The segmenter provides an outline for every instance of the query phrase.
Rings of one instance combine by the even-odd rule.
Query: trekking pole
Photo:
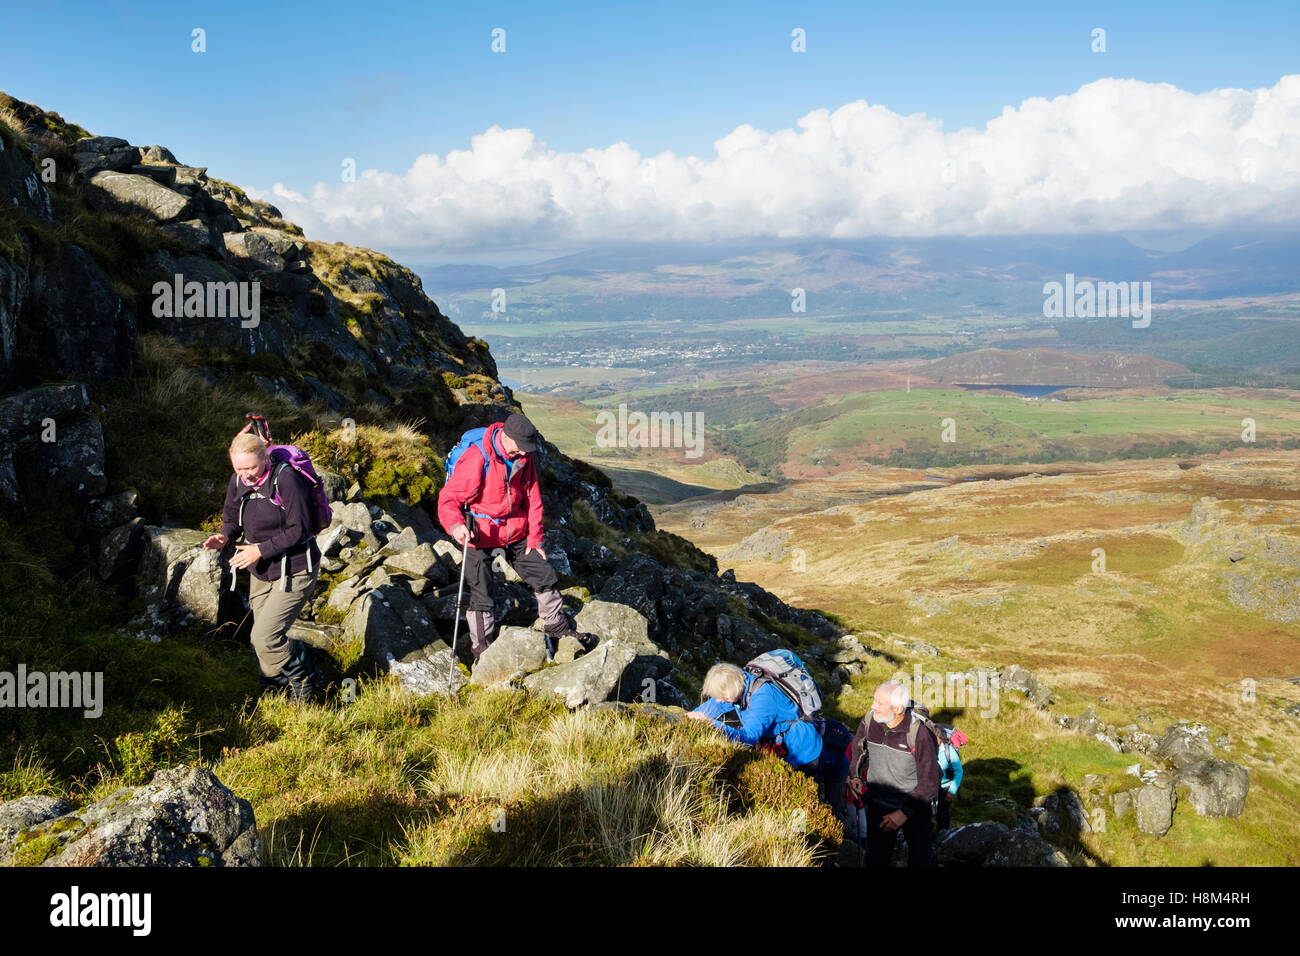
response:
[[[867,829],[865,809],[865,805],[861,805],[856,808],[854,816],[856,827],[858,848],[859,868],[865,868],[865,843],[867,836]]]
[[[462,599],[470,537],[469,526],[465,525],[466,535],[461,565],[455,610],[455,616],[448,678],[449,684],[455,674],[457,639],[462,610]]]

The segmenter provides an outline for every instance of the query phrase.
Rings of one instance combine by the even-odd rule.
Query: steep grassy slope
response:
[[[612,712],[569,713],[551,701],[469,690],[452,699],[417,699],[353,659],[322,662],[334,685],[329,701],[298,708],[256,698],[258,682],[249,650],[228,628],[158,623],[159,644],[139,639],[127,624],[145,608],[130,581],[106,583],[96,576],[97,535],[84,523],[84,503],[25,480],[21,505],[0,515],[0,670],[100,672],[104,678],[103,716],[89,720],[78,711],[5,708],[0,715],[0,799],[45,792],[88,802],[181,762],[204,761],[254,805],[272,864],[808,864],[826,861],[841,837],[808,781],[776,759],[734,748],[700,726]],[[269,235],[303,260],[254,269],[208,244],[191,250],[147,216],[97,210],[88,205],[87,172],[71,150],[87,133],[42,110],[6,100],[14,108],[0,128],[7,155],[20,156],[24,177],[42,155],[57,160],[51,216],[19,212],[0,229],[7,264],[25,277],[58,278],[58,254],[72,248],[87,250],[87,271],[105,276],[115,298],[107,314],[88,318],[124,330],[126,346],[112,363],[71,367],[19,361],[6,365],[3,396],[84,372],[104,443],[105,495],[134,490],[144,522],[213,528],[229,470],[226,449],[248,410],[267,415],[279,440],[292,439],[368,500],[427,514],[444,479],[440,460],[459,433],[515,409],[483,341],[466,337],[440,314],[411,272],[373,251],[313,242],[241,190],[169,161],[195,184],[191,198],[236,234]],[[548,518],[589,537],[613,563],[635,552],[651,555],[664,566],[716,575],[711,560],[684,540],[642,525],[637,501],[611,488],[608,477],[551,449],[542,466]],[[153,279],[184,259],[185,268],[268,284],[262,324],[251,338],[202,322],[156,321],[149,307]],[[793,640],[810,639],[802,629],[772,621],[736,600],[731,615],[751,628],[778,627]],[[19,343],[34,354],[37,321],[18,304]],[[77,342],[75,324],[62,315],[45,317]],[[684,661],[684,688],[699,675]],[[136,149],[104,140],[114,155]]]

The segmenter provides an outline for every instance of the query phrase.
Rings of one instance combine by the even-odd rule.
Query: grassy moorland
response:
[[[1092,462],[1201,455],[1252,447],[1281,449],[1300,447],[1300,402],[1292,390],[1231,388],[1198,391],[1158,387],[1139,389],[1071,389],[1046,398],[1027,398],[1001,391],[969,391],[940,385],[916,375],[909,390],[900,387],[905,374],[866,369],[855,377],[845,370],[816,373],[769,381],[727,382],[688,388],[631,391],[584,401],[520,393],[519,399],[567,454],[716,490],[773,480],[819,477],[857,470],[862,463],[916,469],[939,469],[979,464]],[[631,410],[702,413],[706,438],[701,455],[690,459],[681,448],[609,449],[595,447],[596,414],[603,410],[617,410],[621,402]],[[672,486],[665,486],[654,502],[672,501]],[[1246,440],[1247,419],[1254,424],[1253,440]]]
[[[852,392],[838,372],[833,378],[767,386],[763,418],[758,384],[701,386],[695,404],[674,405],[667,390],[614,397],[644,410],[701,407],[714,423],[700,459],[688,461],[678,449],[616,450],[622,470],[662,496],[650,499],[658,526],[686,537],[735,571],[795,604],[829,611],[892,657],[869,666],[830,701],[833,710],[853,720],[868,708],[871,686],[900,670],[950,673],[974,666],[1020,664],[1053,688],[1052,714],[1037,712],[1015,692],[1003,692],[996,716],[984,718],[969,706],[953,714],[970,735],[967,787],[954,819],[998,817],[982,800],[1011,794],[1022,805],[1093,773],[1111,790],[1132,785],[1122,768],[1148,759],[1060,729],[1054,716],[1092,708],[1104,722],[1158,734],[1179,718],[1208,724],[1217,755],[1249,768],[1252,789],[1242,818],[1208,820],[1181,806],[1172,830],[1161,840],[1139,833],[1130,817],[1084,837],[1079,851],[1086,861],[1119,865],[1300,863],[1300,763],[1287,743],[1296,719],[1282,709],[1300,701],[1300,595],[1294,575],[1300,564],[1300,454],[1294,452],[1300,407],[1289,390],[1221,389],[1205,392],[1162,389],[1067,393],[1065,402],[936,387]],[[610,403],[520,396],[570,454],[588,458],[595,411]],[[726,483],[706,478],[709,462],[744,460],[747,449],[777,482]],[[955,419],[956,442],[942,442],[941,419]],[[685,495],[672,482],[713,488],[710,494]],[[1255,420],[1256,443],[1242,441],[1243,418]],[[909,649],[919,641],[938,650],[937,658]],[[741,544],[759,531],[759,548]]]
[[[1300,455],[1256,453],[1192,462],[1114,462],[1069,473],[925,486],[916,472],[881,470],[796,483],[776,493],[743,495],[731,501],[699,500],[654,509],[660,527],[688,536],[743,579],[754,580],[792,603],[826,609],[880,641],[926,642],[939,650],[940,657],[907,655],[901,667],[940,671],[1014,662],[1033,671],[1052,688],[1056,713],[1077,714],[1090,705],[1103,721],[1159,734],[1176,718],[1208,724],[1218,755],[1249,768],[1252,791],[1241,819],[1205,819],[1180,806],[1171,832],[1159,841],[1118,823],[1083,839],[1099,860],[1115,864],[1294,864],[1300,860],[1300,763],[1289,743],[1296,720],[1281,709],[1300,702],[1300,595],[1294,580],[1300,561]],[[961,719],[971,736],[972,780],[992,789],[1005,770],[1034,779],[1033,793],[1056,777],[1077,786],[1085,772],[1111,775],[1140,757],[1115,753],[1093,740],[1026,723],[1023,717],[983,719],[969,707]],[[786,554],[748,559],[727,558],[730,549],[759,528],[779,537]],[[866,707],[872,674],[838,699],[844,710]]]

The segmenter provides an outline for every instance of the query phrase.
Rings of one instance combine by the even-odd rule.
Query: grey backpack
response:
[[[741,704],[742,709],[748,706],[753,693],[764,683],[773,682],[795,705],[803,719],[811,718],[821,709],[822,701],[818,687],[800,658],[791,651],[783,649],[776,649],[756,657],[745,666],[745,670],[754,676],[748,687]]]

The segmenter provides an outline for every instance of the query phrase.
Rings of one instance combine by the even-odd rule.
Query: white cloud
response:
[[[1300,75],[1289,75],[1270,89],[1187,92],[1168,84],[1104,78],[1056,99],[1031,98],[988,122],[986,128],[943,132],[941,121],[921,114],[903,116],[861,100],[807,114],[792,128],[769,133],[743,124],[715,142],[715,157],[642,156],[623,142],[570,154],[550,149],[529,130],[492,127],[471,139],[471,149],[418,157],[404,174],[365,169],[353,183],[316,184],[309,196],[278,184],[263,193],[313,237],[393,250],[432,252],[619,240],[710,240],[749,237],[1031,234],[1223,227],[1240,223],[1296,223],[1300,218]]]

